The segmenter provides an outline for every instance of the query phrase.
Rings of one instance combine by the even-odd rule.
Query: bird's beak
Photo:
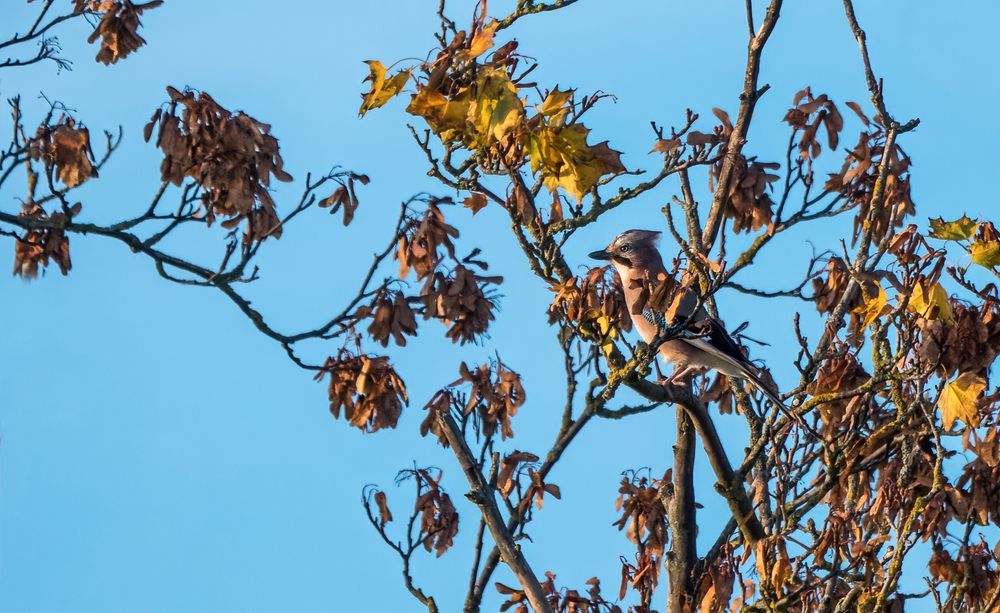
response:
[[[588,257],[597,260],[607,261],[612,259],[612,254],[608,253],[606,249],[601,249],[603,250],[594,251],[588,254]]]

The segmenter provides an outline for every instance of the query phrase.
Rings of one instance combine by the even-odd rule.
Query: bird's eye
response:
[[[631,250],[631,246],[629,244],[625,244],[620,247],[620,251],[624,253],[626,253],[630,251]]]

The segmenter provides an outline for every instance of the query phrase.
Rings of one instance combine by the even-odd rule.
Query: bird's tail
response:
[[[763,393],[765,397],[776,405],[783,413],[799,422],[801,420],[791,412],[778,395],[776,391],[769,386],[764,381],[750,365],[740,365],[741,374]]]

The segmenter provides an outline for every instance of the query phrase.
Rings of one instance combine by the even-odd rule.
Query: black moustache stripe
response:
[[[632,267],[632,262],[628,259],[622,256],[615,254],[611,256],[614,261],[627,267]]]

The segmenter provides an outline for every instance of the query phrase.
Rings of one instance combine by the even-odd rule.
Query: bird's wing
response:
[[[710,316],[706,318],[708,325],[707,333],[703,337],[683,339],[687,343],[731,365],[739,372],[739,376],[748,380],[756,387],[770,400],[780,407],[784,409],[784,405],[777,393],[768,386],[759,376],[756,369],[746,358],[740,348],[718,320]]]
[[[668,324],[663,313],[657,312],[649,308],[643,309],[642,315],[645,320],[656,327],[658,331],[666,330]]]
[[[700,339],[706,342],[712,349],[711,353],[717,354],[730,360],[736,364],[744,367],[750,365],[743,352],[721,323],[715,318],[710,316],[706,316],[707,324],[707,334]]]

